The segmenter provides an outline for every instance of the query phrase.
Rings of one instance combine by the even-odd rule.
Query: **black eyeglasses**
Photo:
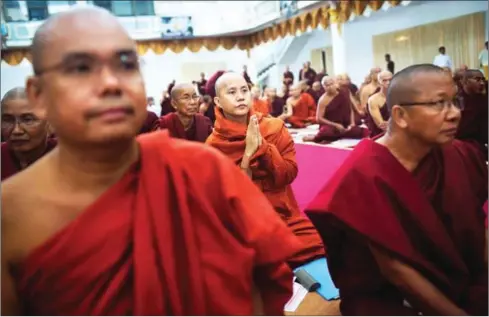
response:
[[[8,130],[12,129],[18,124],[23,127],[27,128],[35,126],[41,122],[41,120],[35,116],[30,114],[26,114],[19,117],[18,117],[10,115],[3,115],[1,119],[1,124],[3,129],[8,129]]]
[[[446,110],[453,106],[454,107],[460,110],[464,110],[464,104],[463,99],[462,99],[458,97],[451,100],[442,100],[431,102],[421,102],[403,103],[399,103],[400,106],[426,106],[430,107],[439,112],[445,111]]]

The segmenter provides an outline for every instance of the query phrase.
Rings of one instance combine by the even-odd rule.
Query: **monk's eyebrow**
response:
[[[97,55],[92,53],[86,52],[78,52],[74,51],[76,52],[71,52],[64,55],[62,59],[63,63],[70,62],[80,60],[85,60],[90,59],[92,60],[97,59]],[[120,58],[123,57],[133,59],[138,57],[138,56],[135,50],[131,49],[122,49],[124,50],[119,50],[112,54],[112,57],[116,57]]]

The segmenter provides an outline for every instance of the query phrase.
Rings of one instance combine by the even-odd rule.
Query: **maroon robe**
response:
[[[216,95],[215,86],[217,79],[221,77],[225,72],[226,71],[220,70],[222,71],[218,71],[211,76],[207,82],[205,90],[206,90],[206,94],[210,96],[212,101],[204,115],[210,119],[213,125],[216,119],[215,114],[215,109],[214,98]]]
[[[384,132],[383,130],[378,127],[373,119],[370,114],[368,105],[367,104],[366,111],[366,115],[365,122],[367,126],[370,131],[370,137],[373,138],[378,135]],[[387,107],[386,103],[379,109],[383,120],[386,121],[390,118],[390,114]]]
[[[326,107],[324,118],[330,121],[340,124],[347,129],[351,122],[351,102],[348,95],[340,91],[330,102]],[[321,125],[319,130],[313,141],[317,143],[326,142],[333,142],[339,139],[344,138],[358,139],[366,137],[370,134],[367,129],[357,126],[352,127],[344,132],[341,132],[331,125]]]
[[[197,85],[199,93],[202,96],[206,94],[206,88],[207,80],[205,79],[201,79],[201,80],[197,82]]]
[[[190,128],[185,131],[183,125],[175,112],[159,118],[159,127],[161,130],[166,129],[170,132],[170,136],[176,138],[184,139],[192,141],[205,142],[207,138],[212,132],[212,124],[209,118],[199,114],[194,115],[194,120]]]
[[[323,88],[321,87],[322,88],[318,91],[313,90],[312,88],[307,91],[315,101],[316,105],[317,105],[320,98],[325,92]]]
[[[1,181],[3,181],[17,173],[22,170],[21,166],[11,150],[10,150],[8,142],[3,142],[1,145]],[[47,140],[45,152],[43,153],[41,157],[49,152],[56,147],[57,143],[57,139],[48,138]]]
[[[456,140],[442,148],[435,149],[425,157],[413,173],[408,172],[390,152],[386,147],[367,139],[359,144],[306,210],[308,215],[320,233],[328,251],[328,264],[334,283],[340,289],[341,303],[340,307],[342,315],[416,315],[419,308],[409,309],[403,305],[404,297],[398,289],[384,278],[369,248],[370,244],[376,245],[398,259],[415,268],[453,302],[470,314],[487,315],[487,268],[484,263],[485,235],[483,205],[487,198],[487,167],[480,153],[473,145]]]
[[[293,83],[294,79],[294,76],[292,72],[291,71],[287,71],[283,73],[283,84],[284,84],[288,86],[289,86]],[[284,79],[289,79],[291,80],[287,83],[288,82]]]
[[[284,110],[285,102],[284,98],[283,98],[276,96],[274,100],[271,103],[271,114],[273,117],[277,117],[281,115],[282,114]]]
[[[354,97],[355,96],[356,96],[358,92],[358,88],[355,84],[351,83],[348,86],[348,88]]]
[[[145,133],[153,131],[156,127],[158,120],[158,116],[154,113],[150,111],[147,111],[147,116],[140,131],[139,130],[139,134]]]
[[[462,100],[464,107],[456,138],[463,140],[470,140],[478,142],[483,149],[483,151],[487,154],[486,144],[488,143],[488,105],[487,94],[480,94],[468,95],[462,90],[459,95]]]
[[[303,69],[300,70],[299,75],[299,80],[306,80],[308,85],[311,86],[312,86],[313,82],[314,82],[317,75],[317,73],[311,68],[309,68],[305,73]]]
[[[171,104],[171,99],[169,98],[164,98],[161,103],[161,114],[159,115],[163,116],[176,111],[176,110]]]

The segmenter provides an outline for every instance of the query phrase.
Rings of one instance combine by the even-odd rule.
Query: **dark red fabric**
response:
[[[306,92],[309,93],[314,100],[316,105],[317,105],[319,100],[324,93],[325,92],[323,88],[322,88],[318,91],[316,91],[311,88]]]
[[[279,97],[277,96],[271,103],[271,114],[273,117],[277,117],[281,115],[282,114],[284,110],[285,102],[284,98]]]
[[[3,181],[19,172],[21,169],[20,163],[19,163],[10,149],[8,142],[3,142],[1,145],[1,181]],[[46,142],[46,149],[43,155],[47,154],[49,152],[56,147],[58,141],[54,138],[48,138]]]
[[[171,104],[171,99],[169,98],[164,98],[164,99],[161,103],[161,116],[164,116],[170,113],[172,113],[176,111],[176,110]]]
[[[288,71],[287,71],[283,73],[283,84],[288,85],[286,86],[290,86],[293,82],[294,80],[294,76],[292,72]],[[290,82],[288,83],[286,83],[285,79],[290,79]]]
[[[405,314],[402,294],[381,275],[376,263],[369,250],[368,244],[376,245],[419,271],[452,301],[472,314],[487,315],[487,269],[483,259],[485,244],[484,214],[482,207],[487,197],[487,167],[481,155],[472,144],[456,141],[432,152],[422,161],[414,173],[409,173],[385,147],[367,138],[359,144],[306,210],[307,214],[318,229],[328,250],[328,265],[335,284],[340,290],[342,315],[361,314],[396,315],[396,306],[399,314]]]
[[[158,121],[158,116],[154,113],[150,111],[147,111],[147,116],[139,133],[139,134],[146,133],[153,131],[157,125]]]
[[[158,315],[250,315],[254,312],[251,298],[253,278],[264,299],[265,314],[278,315],[283,314],[283,307],[290,297],[292,274],[285,266],[284,260],[301,248],[299,241],[281,221],[266,198],[229,159],[209,147],[192,142],[170,138],[166,132],[159,131],[139,136],[140,161],[71,223],[30,253],[18,271],[18,290],[23,302],[28,304],[27,314],[36,315]]]
[[[204,114],[207,118],[208,117],[211,121],[213,125],[216,119],[215,116],[215,110],[214,98],[216,95],[215,87],[216,81],[226,72],[222,70],[215,72],[209,79],[208,79],[205,90],[206,90],[206,94],[210,96],[212,98],[212,102],[209,106],[207,110]]]
[[[260,113],[256,113],[258,118],[263,141],[261,146],[250,160],[253,182],[259,187],[272,204],[277,212],[290,228],[300,239],[303,244],[302,250],[288,260],[289,265],[294,268],[318,258],[323,257],[325,252],[320,238],[312,224],[307,218],[302,215],[291,187],[291,184],[297,176],[297,164],[295,156],[295,149],[293,140],[281,119],[263,117]],[[225,118],[221,111],[216,110],[216,124],[213,132],[206,142],[224,153],[237,165],[241,163],[245,150],[247,125],[234,122]]]
[[[370,137],[372,138],[377,136],[384,132],[384,131],[379,128],[376,124],[372,117],[371,117],[368,105],[367,104],[366,110],[366,114],[365,123],[370,131]],[[385,104],[379,109],[383,120],[387,122],[390,117],[390,113],[389,112],[386,104]]]
[[[192,125],[186,132],[176,113],[172,113],[160,118],[158,123],[160,130],[168,129],[171,136],[177,138],[191,140],[189,141],[205,142],[205,141],[212,131],[212,125],[209,118],[199,114],[194,115],[194,120]]]
[[[459,96],[462,100],[464,107],[456,138],[463,140],[472,140],[477,141],[483,148],[487,155],[487,150],[485,146],[488,142],[488,103],[487,94],[480,94],[468,95],[462,90]]]

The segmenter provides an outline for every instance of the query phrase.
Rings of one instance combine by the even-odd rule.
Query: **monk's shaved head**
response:
[[[179,83],[181,84],[177,84],[172,88],[171,95],[171,99],[175,99],[179,97],[182,92],[187,89],[195,89],[195,88],[192,84],[188,83]]]
[[[386,100],[389,111],[391,110],[393,106],[412,102],[414,97],[422,91],[424,87],[418,83],[420,76],[431,74],[438,74],[447,76],[446,72],[440,67],[430,64],[419,64],[407,67],[394,75],[387,91]]]
[[[109,26],[113,29],[114,27],[119,28],[125,33],[128,34],[115,16],[107,10],[99,7],[91,6],[79,6],[67,11],[50,16],[36,31],[31,44],[32,63],[34,71],[36,75],[42,72],[44,60],[50,56],[46,52],[54,41],[61,40],[67,36],[75,36],[72,34],[67,34],[63,31],[67,25],[83,28],[89,25],[95,25],[91,23],[96,21],[96,26],[102,31]]]
[[[335,79],[333,77],[329,76],[324,76],[321,81],[321,84],[324,85],[330,83],[332,80],[334,83]]]
[[[462,75],[461,73],[463,79],[466,80],[473,77],[478,77],[478,76],[483,78],[484,76],[484,75],[480,70],[476,69],[468,69],[464,71],[463,70]]]
[[[384,70],[385,71],[381,71],[378,75],[378,80],[381,81],[383,80],[381,79],[392,77],[393,75],[390,71]]]
[[[244,77],[241,75],[237,73],[233,72],[225,72],[218,78],[215,84],[215,88],[216,96],[219,96],[222,89],[226,88],[228,82],[234,80],[239,80],[241,79],[245,81]]]
[[[1,102],[2,107],[5,103],[6,103],[12,100],[25,99],[27,99],[26,91],[24,87],[16,87],[11,89],[2,97]]]

